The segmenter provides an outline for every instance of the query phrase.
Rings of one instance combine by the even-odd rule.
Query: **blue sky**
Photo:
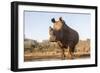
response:
[[[56,12],[58,13],[54,12],[44,12],[28,11],[24,11],[24,28],[25,26],[24,31],[24,33],[26,38],[32,39],[40,41],[47,39],[49,39],[48,28],[53,25],[51,21],[52,18],[55,18],[57,21],[59,17],[62,17],[65,21],[68,26],[76,30],[77,31],[78,31],[80,39],[90,38],[91,36],[90,37],[91,33],[91,24],[90,19],[91,21],[91,16],[90,14],[86,14],[72,13],[66,13]]]

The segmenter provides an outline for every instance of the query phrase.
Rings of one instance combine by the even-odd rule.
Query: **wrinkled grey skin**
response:
[[[76,44],[78,43],[79,39],[79,37],[78,32],[71,28],[67,25],[66,25],[64,20],[61,20],[61,21],[63,25],[61,29],[60,30],[56,30],[50,26],[49,29],[49,34],[50,36],[49,41],[52,42],[57,42],[59,46],[60,46],[63,51],[63,55],[64,53],[64,49],[70,48],[69,49],[69,56],[70,54],[72,59],[72,53],[74,52]],[[55,19],[53,18],[51,21],[54,23],[56,23]],[[60,18],[59,17],[59,19],[60,19]],[[64,56],[65,58],[65,55]]]

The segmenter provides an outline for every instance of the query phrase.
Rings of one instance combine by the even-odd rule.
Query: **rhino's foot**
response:
[[[70,60],[74,59],[74,57],[69,57],[66,59]]]
[[[67,59],[74,59],[74,56],[72,54],[68,54]]]
[[[65,60],[65,57],[60,58],[63,60]]]
[[[65,55],[63,55],[61,59],[64,60],[66,59]]]

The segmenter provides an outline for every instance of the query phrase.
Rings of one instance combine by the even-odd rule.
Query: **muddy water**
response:
[[[24,56],[24,60],[25,62],[30,61],[43,61],[56,60],[62,60],[62,54],[61,53],[57,54],[45,54],[41,55],[43,54],[37,54],[39,55],[35,54],[30,53],[32,54],[25,54]],[[89,58],[90,58],[90,53],[74,53],[73,59],[71,60],[76,59],[81,59],[84,58],[82,59]],[[68,60],[67,56],[68,57],[67,53],[66,52],[66,56],[65,59]]]

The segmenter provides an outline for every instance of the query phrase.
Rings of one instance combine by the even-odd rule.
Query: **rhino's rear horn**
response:
[[[50,20],[54,23],[55,23],[55,19],[53,18]]]

